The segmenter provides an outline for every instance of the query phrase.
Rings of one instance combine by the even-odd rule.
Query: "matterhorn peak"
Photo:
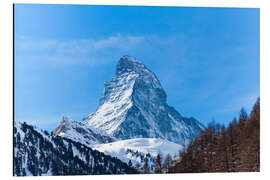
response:
[[[203,126],[199,122],[194,119],[182,117],[173,107],[168,106],[166,99],[167,96],[158,79],[155,74],[136,58],[126,55],[118,61],[116,69],[116,78],[112,78],[112,80],[105,83],[103,94],[99,102],[99,106],[95,112],[90,114],[84,119],[84,123],[93,128],[98,129],[117,139],[144,138],[159,138],[168,140],[180,144],[184,142],[190,140],[196,136]]]

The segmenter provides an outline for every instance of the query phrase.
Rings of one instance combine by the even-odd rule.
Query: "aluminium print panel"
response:
[[[13,172],[15,176],[101,175],[134,174],[198,173],[207,172],[260,172],[260,73],[259,20],[260,10],[256,8],[228,8],[182,7],[77,5],[23,4],[14,4],[14,101]]]

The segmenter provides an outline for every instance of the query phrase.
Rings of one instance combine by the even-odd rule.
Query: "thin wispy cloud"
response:
[[[32,37],[20,36],[15,40],[15,54],[18,59],[18,62],[23,62],[24,67],[38,68],[39,67],[59,67],[80,64],[84,64],[89,66],[93,66],[99,64],[110,63],[118,59],[123,55],[128,54],[139,58],[141,54],[147,54],[152,59],[148,59],[151,64],[155,64],[162,56],[165,62],[167,56],[174,66],[184,65],[190,55],[188,53],[192,45],[193,39],[180,34],[162,37],[155,35],[127,35],[116,34],[116,35],[107,37],[102,39],[75,39],[67,40],[45,39],[36,39]],[[163,74],[170,78],[163,78],[166,81],[176,74],[172,71],[168,72],[165,68]],[[144,59],[144,55],[140,58]],[[175,44],[179,44],[176,47]]]
[[[65,49],[72,50],[75,52],[78,52],[78,50],[82,50],[82,52],[88,52],[95,51],[101,49],[115,47],[115,48],[128,49],[132,47],[132,46],[140,43],[144,40],[144,36],[134,36],[128,35],[124,36],[120,34],[116,34],[118,35],[108,37],[103,39],[80,39],[66,40],[46,39],[36,39],[32,37],[23,36],[19,36],[16,40],[16,44],[17,48],[25,50],[31,50],[36,49],[34,50],[56,49],[61,50]]]
[[[65,40],[41,39],[35,39],[31,37],[27,37],[21,36],[16,39],[15,45],[15,49],[17,57],[21,58],[26,64],[28,60],[32,66],[39,66],[48,65],[57,66],[58,64],[62,65],[66,65],[83,64],[93,65],[97,63],[104,63],[112,61],[108,57],[112,56],[116,53],[128,51],[135,49],[139,46],[144,42],[144,36],[123,36],[117,33],[117,35],[98,40],[94,39],[78,39],[63,41]]]

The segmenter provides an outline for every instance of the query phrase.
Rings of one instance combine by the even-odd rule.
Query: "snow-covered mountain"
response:
[[[155,74],[152,72],[136,58],[128,56],[123,56],[119,61],[116,68],[116,77],[110,81],[105,83],[105,87],[96,112],[90,114],[84,119],[83,123],[95,129],[98,129],[106,134],[119,140],[122,140],[136,138],[158,138],[168,140],[180,144],[189,141],[195,137],[204,126],[194,118],[188,118],[184,117],[172,107],[167,104],[166,100],[167,96]]]
[[[202,124],[195,119],[184,117],[166,102],[167,96],[155,74],[137,59],[129,56],[123,56],[118,62],[116,69],[116,77],[105,83],[103,94],[100,100],[97,110],[89,115],[81,121],[75,121],[65,116],[52,134],[46,132],[30,126],[25,123],[15,123],[14,132],[14,175],[18,176],[33,175],[58,175],[81,174],[119,174],[134,173],[138,172],[131,166],[142,172],[145,165],[149,164],[150,172],[154,172],[154,168],[157,154],[160,153],[164,155],[173,156],[183,149],[183,143],[187,144],[191,140],[204,128]]]
[[[143,165],[144,161],[145,158],[149,157],[149,162],[154,162],[151,164],[154,164],[156,156],[160,153],[164,156],[168,155],[169,153],[172,157],[179,154],[179,150],[183,150],[183,146],[180,145],[169,141],[160,139],[152,138],[133,138],[135,139],[122,140],[110,143],[102,144],[97,144],[92,148],[97,150],[113,157],[116,157],[124,162],[129,163],[130,161],[134,167],[138,164]]]
[[[91,147],[93,145],[102,143],[106,143],[115,141],[115,139],[106,135],[97,129],[92,128],[85,124],[81,122],[74,121],[69,118],[64,116],[62,120],[58,126],[54,131],[54,135],[57,136],[65,137],[66,138],[71,139],[74,141],[79,142],[86,145]]]
[[[25,123],[15,122],[14,127],[14,176],[60,175],[79,175],[102,174],[121,174],[136,173],[136,170],[120,160],[88,147],[78,142],[62,137],[51,135],[48,132],[37,129],[32,126]]]

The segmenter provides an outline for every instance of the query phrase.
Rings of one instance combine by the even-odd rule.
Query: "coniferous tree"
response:
[[[149,169],[149,165],[148,158],[145,158],[144,164],[143,167],[143,173],[146,174],[150,173]]]
[[[172,165],[172,158],[170,154],[167,154],[164,160],[163,167],[164,171],[167,172],[168,172],[169,167]]]
[[[139,173],[141,171],[140,166],[141,165],[137,162],[135,166],[136,169]]]
[[[128,164],[131,168],[132,167],[132,163],[130,159],[129,161]]]
[[[158,173],[162,173],[162,160],[161,155],[159,152],[156,158],[155,165],[155,173],[160,174]]]

